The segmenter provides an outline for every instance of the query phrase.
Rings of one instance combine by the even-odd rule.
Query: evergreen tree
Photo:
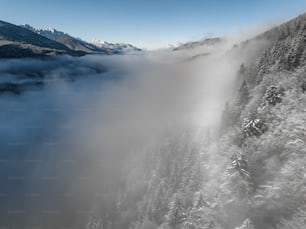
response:
[[[252,191],[252,184],[250,174],[248,168],[248,164],[244,154],[243,155],[240,151],[231,157],[231,163],[228,167],[226,171],[226,175],[225,177],[226,181],[225,185],[228,190],[230,195],[234,195],[236,198],[240,199],[247,198],[248,196]]]
[[[267,90],[264,96],[264,102],[268,102],[268,104],[274,106],[278,103],[281,103],[282,99],[282,97],[284,94],[284,89],[276,86],[270,86]]]
[[[178,194],[175,194],[171,202],[170,203],[168,214],[166,216],[166,220],[169,225],[174,228],[177,228],[177,226],[183,223],[186,219],[186,214],[184,210],[185,210],[181,199]]]
[[[249,89],[245,80],[244,80],[239,90],[238,101],[238,105],[245,106],[248,102],[250,98]]]
[[[306,90],[306,81],[305,81],[301,84],[301,88],[303,92],[304,94]]]
[[[246,68],[243,62],[240,66],[239,73],[240,75],[245,76],[246,72]]]
[[[154,196],[152,202],[152,209],[151,216],[152,220],[153,220],[159,224],[161,224],[164,216],[167,211],[167,198],[166,194],[167,190],[166,189],[166,185],[163,179],[162,179],[157,188]]]
[[[88,223],[87,222],[86,229],[103,229],[103,223],[101,219],[102,218],[99,218],[95,216],[91,216]]]
[[[255,228],[250,219],[246,219],[242,224],[241,226],[236,228],[237,229],[255,229]]]
[[[234,105],[230,105],[229,102],[226,102],[224,109],[222,113],[221,120],[221,125],[220,129],[221,133],[223,133],[227,131],[228,129],[237,125],[240,114],[240,110],[239,106]]]
[[[209,204],[204,200],[204,196],[202,192],[201,192],[197,201],[195,205],[195,208],[199,208],[197,209],[204,207],[209,207]]]
[[[265,132],[266,130],[267,132],[267,127],[263,119],[257,117],[256,113],[252,113],[249,118],[245,118],[243,121],[243,126],[242,128],[244,137],[259,136]]]

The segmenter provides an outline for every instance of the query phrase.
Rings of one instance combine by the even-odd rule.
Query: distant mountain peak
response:
[[[70,49],[66,46],[54,40],[48,38],[38,33],[36,33],[25,27],[17,26],[8,22],[0,21],[1,30],[0,31],[0,58],[32,57],[51,56],[60,54],[77,55],[82,55],[86,53],[76,52],[74,50]]]
[[[225,39],[220,37],[215,37],[213,38],[208,38],[197,41],[194,41],[181,44],[173,49],[174,51],[185,50],[191,49],[198,48],[202,46],[213,46],[217,44],[219,44],[225,41]]]
[[[22,27],[40,35],[56,41],[61,43],[65,45],[71,49],[78,51],[83,51],[87,53],[98,53],[117,54],[136,51],[140,51],[142,50],[130,44],[120,43],[112,43],[97,39],[95,39],[89,43],[79,38],[74,37],[64,32],[51,28],[46,29],[36,28],[30,25],[26,24],[21,26]]]
[[[131,52],[136,51],[140,51],[142,50],[130,44],[126,43],[112,43],[105,41],[97,39],[94,39],[91,43],[97,47],[99,48],[103,48],[115,50],[117,51],[117,53]]]
[[[106,41],[98,39],[93,39],[91,42],[91,43],[96,45],[108,43]]]
[[[54,40],[56,40],[66,38],[73,38],[70,35],[61,31],[59,31],[53,28],[48,28],[46,29],[34,27],[28,24],[24,24],[26,25],[20,25],[23,27],[31,31],[48,38]]]

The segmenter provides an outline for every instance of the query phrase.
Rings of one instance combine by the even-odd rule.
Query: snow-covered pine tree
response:
[[[243,199],[248,197],[247,196],[251,193],[253,189],[253,185],[251,181],[251,178],[250,173],[248,167],[248,163],[246,159],[244,154],[240,152],[235,153],[237,154],[232,155],[231,159],[231,163],[228,167],[226,171],[226,181],[225,186],[228,188],[229,194],[234,195],[239,199]]]
[[[186,220],[186,215],[182,200],[181,199],[179,196],[179,194],[174,194],[174,195],[170,203],[169,210],[166,216],[166,221],[168,224],[170,226],[175,229],[176,228]]]
[[[205,201],[203,192],[200,192],[200,194],[197,201],[196,200],[195,208],[199,208],[197,209],[204,207],[209,207],[209,204]]]
[[[103,229],[103,223],[102,219],[95,216],[91,216],[88,223],[87,222],[86,229]]]
[[[245,80],[244,80],[239,90],[238,99],[237,101],[238,105],[243,106],[245,106],[248,102],[250,98],[250,96],[249,89]]]
[[[270,105],[274,106],[278,103],[281,103],[282,99],[282,98],[284,95],[284,89],[280,87],[273,85],[267,89],[265,94],[263,98],[264,100],[264,102],[266,102]]]
[[[267,127],[263,119],[257,116],[256,112],[252,112],[249,116],[243,120],[243,124],[242,129],[244,137],[259,136],[265,132],[266,130],[267,132]]]
[[[152,200],[152,204],[151,215],[152,220],[159,224],[161,224],[162,223],[164,219],[163,218],[166,213],[168,208],[167,203],[167,189],[164,179],[162,179],[158,186],[156,190],[156,192]]]
[[[255,228],[250,219],[246,219],[242,224],[242,225],[236,228],[237,229],[255,229]]]

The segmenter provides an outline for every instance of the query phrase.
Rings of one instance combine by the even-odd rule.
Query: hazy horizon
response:
[[[231,33],[235,33],[255,28],[282,23],[306,11],[306,0],[291,1],[285,0],[280,1],[270,0],[266,1],[262,0],[250,2],[239,0],[230,3],[224,0],[216,1],[177,1],[171,0],[165,1],[143,2],[138,0],[126,1],[119,0],[113,1],[99,1],[95,0],[88,3],[81,1],[43,1],[31,0],[27,1],[11,0],[0,0],[2,5],[0,11],[2,20],[19,25],[26,24],[39,28],[53,28],[90,42],[96,39],[114,43],[130,43],[143,49],[155,49],[164,48],[181,43],[213,37],[221,37]]]

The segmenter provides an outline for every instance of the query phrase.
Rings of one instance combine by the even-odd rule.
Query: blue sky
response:
[[[205,37],[219,36],[238,29],[261,25],[265,23],[281,22],[296,16],[301,13],[306,12],[306,0],[0,0],[0,20],[6,21],[17,24],[30,24],[36,27],[48,28],[52,27],[89,41],[96,39],[105,40],[111,42],[126,42],[134,44],[142,48],[151,48],[166,47],[170,44],[175,44],[186,41],[199,39]]]

